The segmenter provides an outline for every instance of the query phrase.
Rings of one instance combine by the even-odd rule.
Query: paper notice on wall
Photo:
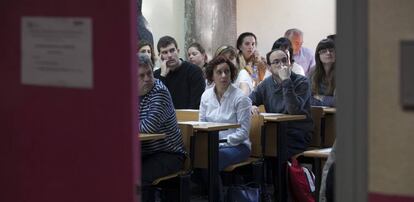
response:
[[[92,20],[89,18],[63,17],[22,17],[21,24],[21,80],[23,84],[46,86],[55,86],[81,88],[93,88],[92,25]]]

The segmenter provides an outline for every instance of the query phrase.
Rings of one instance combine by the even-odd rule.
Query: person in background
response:
[[[163,82],[167,87],[171,94],[175,109],[197,109],[199,108],[201,96],[205,89],[206,85],[202,70],[195,65],[182,60],[178,57],[179,51],[176,40],[169,36],[164,36],[159,39],[157,47],[161,60],[161,67],[154,72],[154,76]]]
[[[227,166],[244,161],[250,156],[251,146],[249,135],[251,116],[251,102],[249,98],[243,94],[243,92],[232,84],[235,81],[237,73],[237,69],[231,61],[222,56],[218,56],[208,63],[206,70],[206,75],[209,82],[210,83],[214,82],[214,87],[207,89],[203,94],[201,100],[199,114],[199,121],[206,122],[231,123],[236,123],[241,125],[241,128],[230,129],[219,132],[219,139],[227,141],[219,144],[219,160],[218,165],[220,171],[224,170]]]
[[[330,34],[332,35],[328,35],[327,38],[333,40],[335,43],[336,38],[336,34]]]
[[[322,39],[318,44],[316,50],[315,56],[316,64],[313,71],[310,76],[311,82],[311,88],[312,94],[311,105],[318,106],[325,106],[334,107],[336,103],[335,94],[336,89],[335,78],[335,62],[336,60],[335,45],[334,41],[330,39]]]
[[[274,49],[280,49],[285,51],[288,55],[288,58],[291,65],[292,63],[292,71],[297,74],[304,76],[305,76],[305,74],[302,66],[301,66],[295,62],[292,56],[293,56],[293,51],[291,43],[289,39],[285,37],[282,37],[275,41],[272,47],[272,51]]]
[[[141,170],[142,174],[141,180],[143,188],[143,201],[153,201],[150,191],[150,186],[153,181],[158,178],[164,176],[177,172],[182,169],[186,156],[180,130],[177,124],[176,115],[169,91],[163,83],[153,77],[153,65],[149,57],[143,54],[138,54],[138,70],[139,120],[139,133],[165,133],[166,137],[158,140],[141,142]]]
[[[306,76],[308,76],[312,71],[312,67],[315,65],[314,54],[310,49],[302,46],[303,42],[303,33],[300,29],[292,28],[294,29],[290,29],[285,32],[285,37],[287,38],[291,41],[293,50],[293,57],[294,61],[303,67]]]
[[[152,64],[156,65],[155,64],[157,59],[155,54],[154,51],[153,47],[150,42],[149,42],[145,40],[141,40],[138,42],[137,51],[140,54],[144,54],[149,55],[147,56],[151,58]]]
[[[229,60],[234,64],[236,65],[236,60],[235,62],[236,54],[236,49],[233,47],[229,45],[222,45],[224,46],[220,46],[216,51],[214,55],[214,57],[220,56],[224,56],[225,58]]]
[[[204,48],[199,43],[195,42],[196,43],[192,43],[187,50],[187,56],[188,62],[189,62],[196,65],[202,69],[203,73],[205,72],[205,66],[206,68],[208,58]]]
[[[256,49],[257,45],[257,38],[253,33],[249,32],[245,32],[240,34],[237,40],[237,48],[239,52],[236,59],[236,63],[239,69],[239,73],[237,79],[235,83],[237,87],[238,87],[243,91],[245,95],[249,95],[257,84],[261,82],[264,78],[265,73],[267,69],[267,65],[265,64],[264,60]]]
[[[291,71],[292,67],[289,63],[288,56],[284,50],[274,49],[267,54],[267,62],[270,66],[270,71],[272,72],[272,76],[267,78],[261,83],[256,88],[249,97],[252,101],[252,114],[258,114],[259,112],[258,106],[263,104],[267,113],[281,113],[295,115],[305,115],[306,119],[298,121],[289,122],[287,130],[287,143],[288,149],[287,153],[289,158],[306,150],[310,142],[313,129],[313,122],[311,116],[310,96],[311,98],[310,86],[308,78],[297,74]]]

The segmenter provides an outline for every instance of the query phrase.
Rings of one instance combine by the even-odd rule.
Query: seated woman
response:
[[[292,45],[289,39],[284,37],[282,37],[277,40],[274,43],[272,47],[272,51],[274,49],[280,49],[285,51],[288,55],[288,58],[291,65],[292,63],[292,71],[297,74],[304,76],[305,76],[305,73],[302,66],[301,66],[295,62],[292,56],[293,54],[293,50]]]
[[[335,64],[336,58],[334,41],[331,39],[324,39],[319,42],[316,49],[315,58],[316,64],[313,71],[310,76],[311,82],[312,97],[311,101],[311,105],[316,106],[327,106],[334,107],[336,102],[335,101],[335,87],[336,89],[335,80]]]
[[[189,62],[198,66],[205,72],[205,68],[207,64],[207,60],[208,58],[204,48],[199,43],[195,42],[191,44],[187,50],[187,56],[188,62]]]
[[[206,68],[206,76],[209,82],[214,82],[214,86],[206,90],[202,95],[199,112],[199,121],[208,122],[233,123],[237,123],[241,125],[241,127],[236,129],[231,129],[219,132],[219,138],[227,141],[219,144],[219,171],[223,170],[227,166],[244,161],[250,156],[251,143],[249,139],[249,135],[251,116],[251,102],[249,98],[243,94],[243,92],[232,84],[237,76],[237,69],[234,64],[222,56],[218,56],[209,63]]]
[[[247,96],[253,91],[254,87],[264,79],[265,73],[267,70],[267,66],[263,60],[259,53],[256,49],[257,43],[257,38],[253,33],[249,32],[245,32],[240,34],[237,40],[237,48],[239,51],[236,61],[239,71],[237,79],[235,83],[237,87],[241,89]]]
[[[287,143],[288,149],[287,153],[289,158],[296,154],[303,152],[309,145],[311,138],[311,133],[313,129],[313,122],[311,116],[310,97],[311,97],[309,80],[305,77],[294,73],[291,70],[293,65],[289,65],[288,56],[285,51],[279,49],[275,49],[267,54],[267,62],[270,66],[270,71],[272,72],[272,76],[267,78],[260,84],[256,88],[249,97],[251,98],[253,106],[252,109],[252,113],[257,114],[259,113],[258,106],[263,104],[267,112],[272,113],[280,113],[296,115],[306,115],[306,119],[304,120],[289,122],[287,130]]]
[[[144,54],[150,57],[152,64],[155,65],[156,61],[156,55],[155,55],[153,47],[151,43],[145,40],[140,40],[138,43],[137,53],[140,54]]]
[[[139,131],[142,133],[165,133],[166,137],[162,139],[151,141],[146,141],[141,143],[141,167],[142,178],[141,180],[143,188],[142,193],[143,201],[153,201],[149,193],[149,187],[154,180],[160,177],[174,173],[182,169],[186,155],[184,148],[180,130],[177,123],[174,106],[169,92],[166,86],[160,81],[153,76],[152,63],[147,55],[138,54],[138,81],[139,103]]]
[[[231,61],[232,62],[236,65],[236,60],[235,62],[236,54],[236,49],[234,47],[227,45],[222,45],[224,46],[220,46],[216,51],[213,57],[222,56]]]

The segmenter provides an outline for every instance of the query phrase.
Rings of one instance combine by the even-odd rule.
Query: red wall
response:
[[[0,0],[0,7],[0,202],[73,202],[77,201],[128,202],[136,201],[135,184],[138,178],[138,149],[136,108],[137,104],[135,59],[135,0]],[[20,81],[20,22],[22,16],[92,17],[93,31],[93,89],[79,89],[22,85]]]

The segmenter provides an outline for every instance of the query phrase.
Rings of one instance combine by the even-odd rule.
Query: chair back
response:
[[[266,111],[264,105],[259,105],[258,108],[259,108],[259,112],[262,113],[266,113]]]
[[[263,156],[262,147],[262,127],[264,123],[264,117],[261,115],[252,115],[251,120],[251,122],[249,134],[250,140],[252,144],[251,147],[251,156],[254,157],[261,157]]]
[[[177,109],[176,112],[177,121],[198,121],[199,119],[199,110],[189,109]]]
[[[193,126],[188,124],[179,124],[179,127],[181,131],[184,147],[188,155],[186,159],[184,167],[185,167],[185,170],[190,170],[191,168],[191,137],[193,133]]]

